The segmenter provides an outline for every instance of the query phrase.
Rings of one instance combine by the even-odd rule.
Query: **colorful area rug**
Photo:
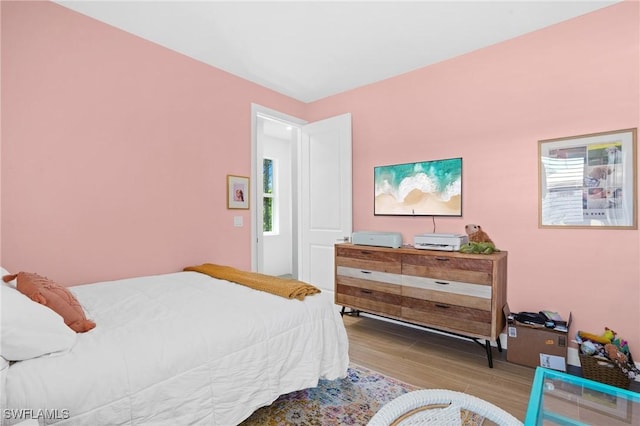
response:
[[[350,365],[346,378],[330,381],[321,379],[317,387],[294,392],[281,396],[269,406],[260,408],[240,425],[246,426],[269,425],[307,425],[311,426],[340,425],[366,425],[369,420],[384,404],[405,393],[417,389],[413,386],[360,366]]]

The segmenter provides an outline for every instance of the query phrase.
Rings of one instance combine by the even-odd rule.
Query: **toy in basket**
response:
[[[619,387],[624,388],[629,388],[631,380],[640,375],[640,371],[635,365],[626,340],[619,338],[613,330],[606,327],[604,333],[599,335],[581,331],[577,333],[576,340],[580,345],[580,349],[579,356],[581,364],[583,377]]]

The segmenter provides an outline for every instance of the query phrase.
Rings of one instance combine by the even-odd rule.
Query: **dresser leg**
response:
[[[502,352],[502,349],[500,337],[498,335],[497,341],[496,339],[497,347],[499,352]]]
[[[480,346],[484,347],[487,356],[488,364],[490,368],[493,368],[492,351],[491,347],[491,343],[489,339],[484,339],[484,345],[481,340],[481,339],[476,338],[472,338],[472,340]]]
[[[346,312],[346,308],[347,307],[343,306],[340,313],[341,316],[347,315],[351,316],[355,316],[358,317],[360,313],[360,311],[352,308],[348,308],[351,310],[348,312]]]
[[[490,340],[485,340],[485,344],[488,362],[490,368],[493,368],[492,352],[491,347]]]

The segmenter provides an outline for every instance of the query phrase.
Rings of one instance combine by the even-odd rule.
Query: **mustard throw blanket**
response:
[[[303,300],[305,296],[320,293],[320,289],[301,281],[290,279],[285,279],[273,276],[240,270],[232,267],[207,263],[197,266],[184,267],[184,271],[193,271],[202,273],[212,277],[229,281],[250,287],[254,289],[271,293],[286,298]]]

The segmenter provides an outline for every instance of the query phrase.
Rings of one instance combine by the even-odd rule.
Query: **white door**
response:
[[[334,244],[351,235],[352,229],[352,158],[351,113],[338,116],[302,126],[299,172],[300,180],[300,241],[299,278],[316,286],[327,292],[334,292]]]

